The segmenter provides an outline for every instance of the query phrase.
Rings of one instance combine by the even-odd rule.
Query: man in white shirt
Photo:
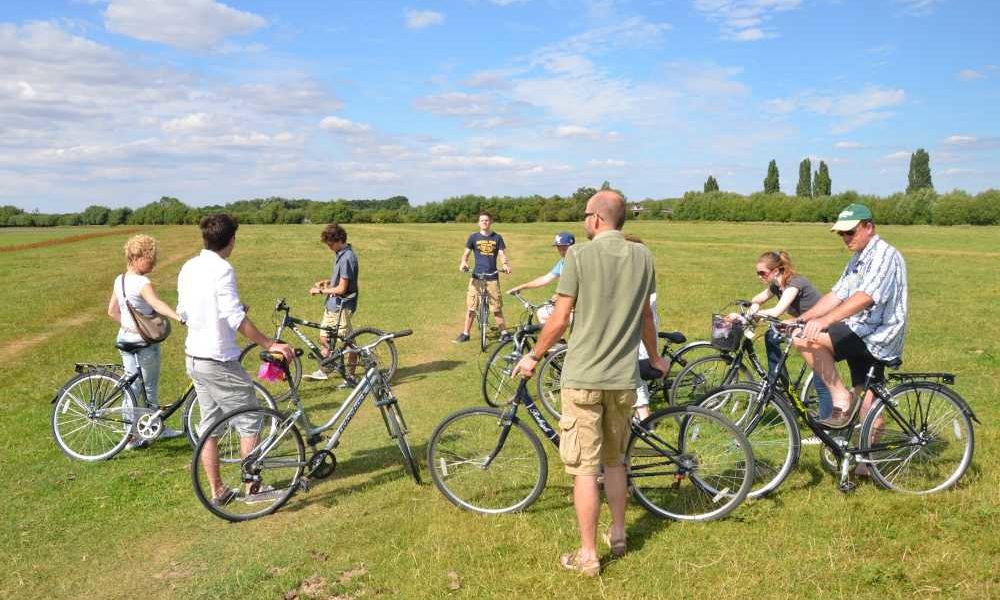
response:
[[[270,339],[256,328],[247,315],[238,294],[234,269],[227,259],[233,251],[238,223],[226,213],[204,217],[200,223],[204,247],[200,254],[186,262],[178,275],[178,301],[177,312],[188,327],[185,344],[186,368],[197,393],[201,415],[198,434],[203,434],[226,413],[248,406],[258,406],[251,379],[239,362],[240,349],[236,341],[237,331],[267,350],[281,352],[288,361],[295,356],[290,346]],[[207,440],[201,457],[213,494],[213,502],[224,504],[235,498],[240,491],[224,488],[220,477],[217,440]],[[254,423],[247,423],[241,434],[241,448],[248,449],[255,445],[257,431]]]

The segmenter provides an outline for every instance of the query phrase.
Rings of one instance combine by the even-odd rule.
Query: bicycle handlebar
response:
[[[522,295],[520,291],[510,291],[509,294],[513,296],[522,303],[523,307],[528,310],[536,310],[546,305],[555,304],[551,301],[547,301],[541,304],[533,304]]]
[[[385,333],[367,345],[350,348],[346,347],[342,350],[344,354],[357,354],[363,352],[369,352],[376,346],[386,340],[405,337],[413,334],[413,329],[406,329],[395,332],[391,332]]]
[[[263,361],[281,366],[286,362],[282,353],[275,351],[264,350],[260,352],[260,359]],[[295,348],[294,351],[295,356],[299,357],[303,355],[303,350],[299,348]]]

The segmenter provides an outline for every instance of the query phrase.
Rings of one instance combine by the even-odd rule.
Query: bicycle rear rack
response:
[[[886,380],[898,380],[902,382],[923,381],[935,381],[949,385],[955,384],[955,375],[951,373],[937,372],[898,372],[896,373],[890,373],[886,375]]]

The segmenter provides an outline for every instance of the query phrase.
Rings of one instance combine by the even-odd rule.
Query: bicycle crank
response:
[[[321,450],[312,455],[309,461],[309,468],[308,477],[319,479],[326,478],[333,474],[337,466],[337,461],[335,455],[331,452],[327,450]]]
[[[150,414],[145,414],[138,418],[136,424],[136,431],[143,440],[155,440],[160,434],[163,428],[163,422],[160,417]]]

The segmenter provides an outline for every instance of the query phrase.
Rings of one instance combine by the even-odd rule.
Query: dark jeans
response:
[[[781,345],[780,336],[773,331],[769,329],[765,335],[765,346],[769,372],[772,373],[777,367],[781,359],[783,352]],[[818,375],[814,375],[813,382],[819,400],[818,417],[822,419],[829,417],[832,413],[832,401],[830,393],[827,387]]]

